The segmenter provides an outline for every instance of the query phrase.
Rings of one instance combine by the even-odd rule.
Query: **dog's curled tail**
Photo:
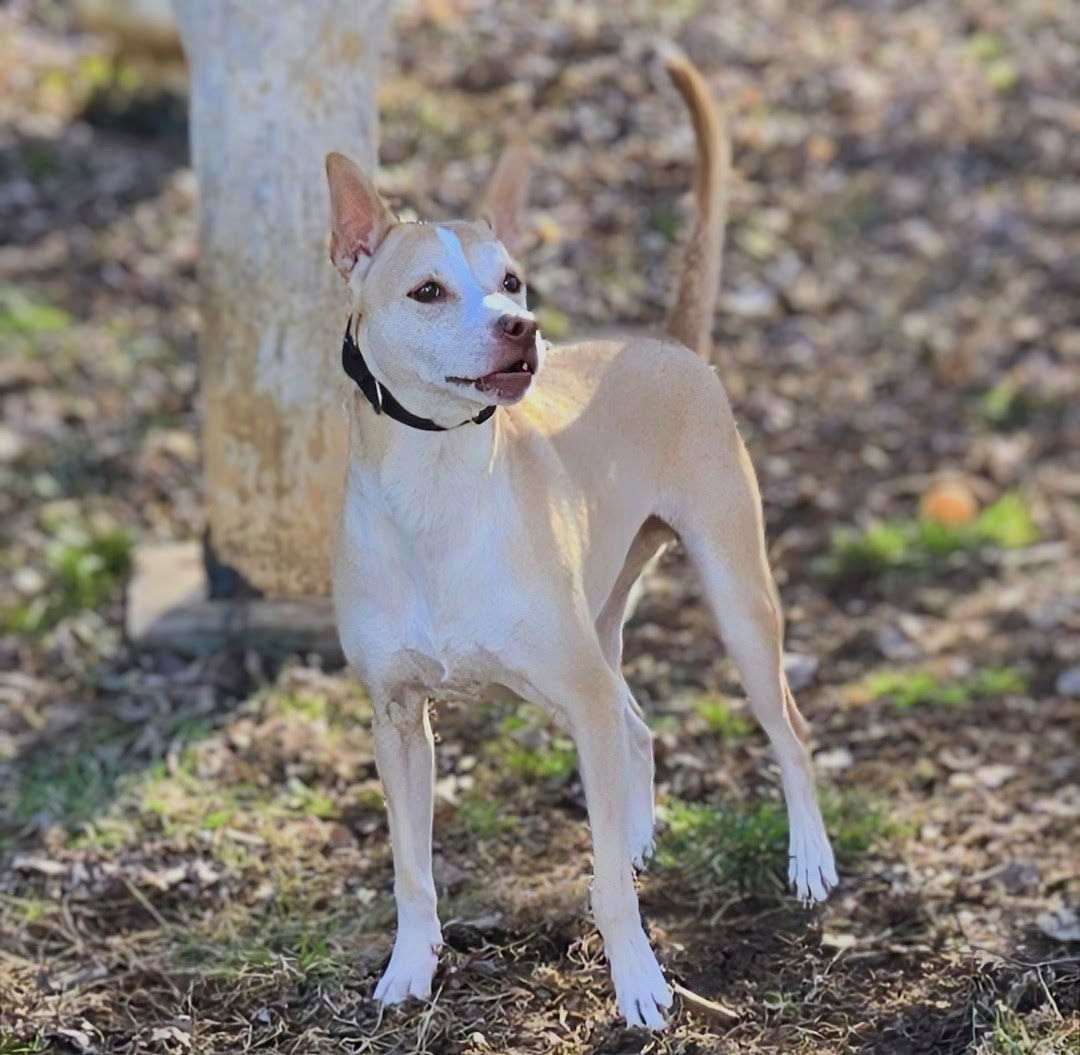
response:
[[[694,186],[696,205],[695,225],[685,250],[676,298],[668,317],[666,329],[669,334],[708,360],[711,354],[711,328],[719,286],[726,219],[731,152],[727,128],[703,76],[682,52],[671,46],[664,51],[664,67],[689,108],[696,139],[696,168]]]

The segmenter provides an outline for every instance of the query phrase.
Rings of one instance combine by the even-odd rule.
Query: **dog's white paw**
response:
[[[398,1004],[411,996],[423,999],[430,998],[432,981],[437,964],[437,952],[441,942],[441,936],[434,939],[425,931],[411,934],[399,933],[389,963],[374,992],[374,998],[386,1005]]]
[[[825,900],[838,881],[832,848],[819,818],[791,823],[788,879],[797,897],[807,906]]]
[[[655,956],[644,933],[639,927],[636,935],[618,943],[608,943],[608,954],[618,1007],[629,1026],[642,1026],[658,1031],[666,1026],[665,1011],[672,1004],[672,995]]]

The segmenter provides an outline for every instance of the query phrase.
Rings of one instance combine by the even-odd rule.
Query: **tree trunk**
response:
[[[343,285],[327,257],[329,209],[323,166],[327,151],[343,150],[373,172],[377,145],[376,79],[379,54],[388,18],[389,0],[306,0],[302,4],[259,0],[173,0],[190,69],[192,158],[199,186],[201,307],[200,358],[202,433],[209,538],[215,558],[265,594],[286,598],[327,592],[329,555],[342,484],[345,435],[339,350],[347,306]]]

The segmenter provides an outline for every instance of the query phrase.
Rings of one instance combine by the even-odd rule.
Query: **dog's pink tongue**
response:
[[[503,399],[520,399],[526,392],[534,376],[530,372],[515,371],[495,373],[482,377],[475,382],[476,388],[482,393],[494,395]]]

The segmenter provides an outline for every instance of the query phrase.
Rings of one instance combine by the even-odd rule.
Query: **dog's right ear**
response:
[[[333,152],[326,156],[326,169],[331,205],[331,232],[330,255],[335,266],[347,280],[359,260],[373,255],[395,222],[393,216],[383,203],[374,187],[356,164],[340,153]]]
[[[523,238],[523,213],[525,208],[532,157],[530,149],[522,142],[515,142],[505,148],[482,196],[476,211],[477,216],[486,222],[511,253],[521,251]]]

